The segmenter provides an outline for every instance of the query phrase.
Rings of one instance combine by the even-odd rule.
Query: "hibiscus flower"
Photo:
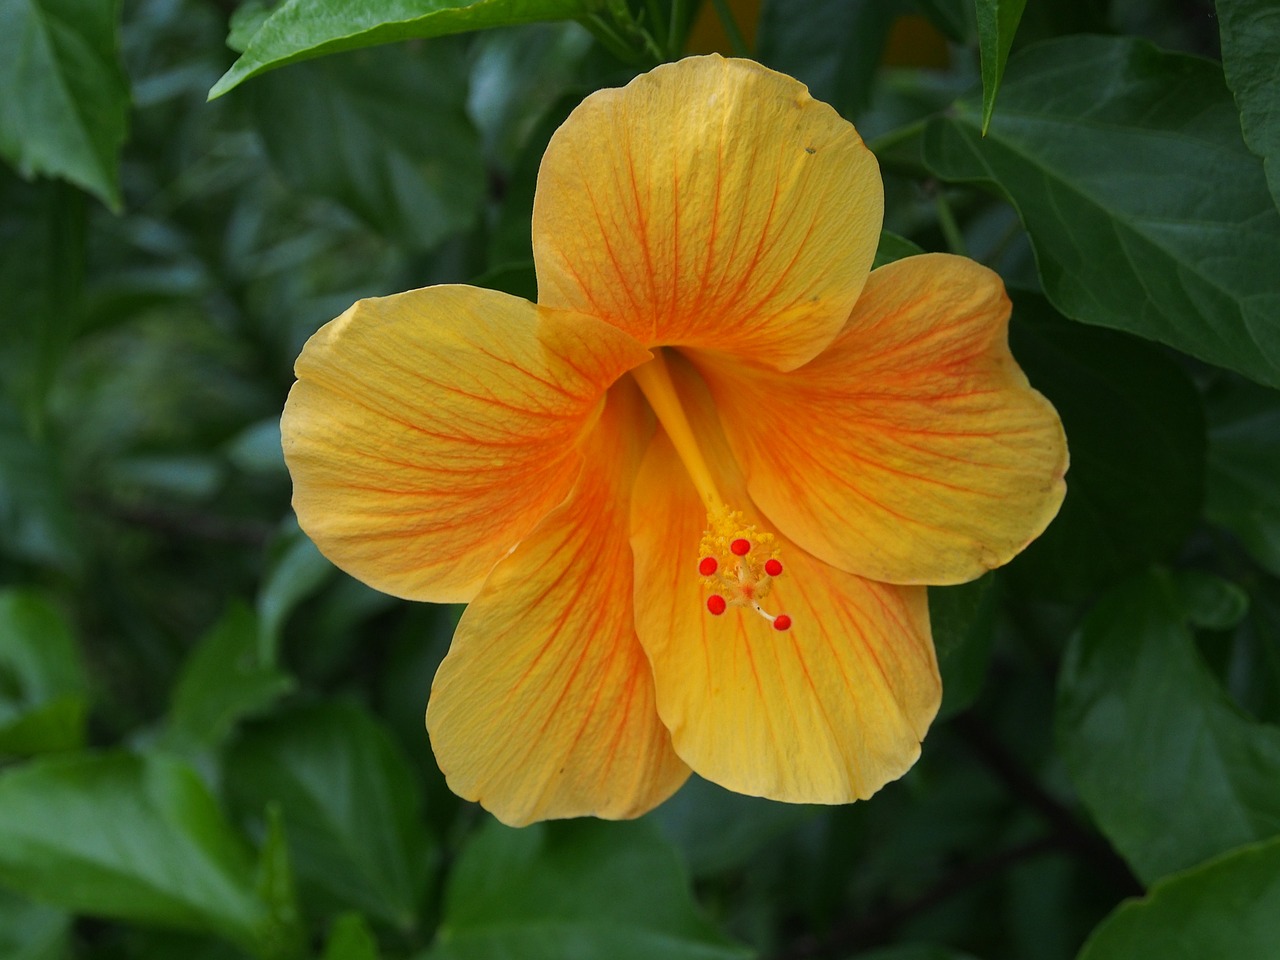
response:
[[[843,803],[868,796],[912,765],[941,698],[924,584],[958,584],[1006,562],[1047,526],[1063,498],[1066,442],[1054,408],[1030,387],[1007,349],[1008,299],[996,274],[965,258],[927,253],[870,271],[882,224],[883,190],[876,162],[851,125],[794,80],[750,62],[710,56],[660,66],[624,87],[591,94],[551,139],[539,175],[532,223],[539,303],[473,287],[438,286],[357,303],[304,346],[282,424],[299,523],[332,562],[375,588],[413,600],[469,603],[433,684],[426,718],[432,745],[451,788],[511,824],[578,815],[634,817],[662,802],[693,771],[732,790],[792,802]]]

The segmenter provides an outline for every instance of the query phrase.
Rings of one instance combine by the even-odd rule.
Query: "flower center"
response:
[[[780,631],[788,630],[793,622],[787,614],[771,614],[759,604],[770,592],[773,581],[784,572],[773,534],[746,522],[742,513],[727,506],[721,496],[681,403],[660,349],[652,360],[631,372],[673,445],[707,511],[707,526],[700,543],[697,572],[707,593],[706,608],[711,615],[720,616],[732,605],[753,610]]]

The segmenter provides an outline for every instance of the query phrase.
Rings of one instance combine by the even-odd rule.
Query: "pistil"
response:
[[[707,527],[700,542],[697,572],[708,592],[705,608],[713,616],[721,616],[731,607],[749,608],[782,632],[793,624],[789,615],[769,613],[759,602],[770,594],[774,580],[784,572],[772,534],[746,522],[742,512],[729,509],[720,493],[680,400],[662,352],[658,349],[653,360],[631,372],[675,449],[707,511]]]

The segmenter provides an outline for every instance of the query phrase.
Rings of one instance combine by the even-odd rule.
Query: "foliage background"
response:
[[[510,831],[446,791],[421,728],[425,697],[458,611],[389,600],[336,572],[295,528],[277,421],[301,342],[356,299],[443,281],[476,282],[532,297],[529,220],[536,167],[550,133],[584,95],[688,50],[736,49],[710,4],[576,0],[289,0],[279,9],[204,0],[0,0],[0,459],[0,956],[6,960],[492,958],[847,958],[1273,958],[1280,939],[1280,178],[1280,9],[1268,0],[948,0],[771,0],[736,3],[740,48],[802,80],[859,126],[887,177],[885,260],[918,248],[963,251],[1001,271],[1015,298],[1012,344],[1031,381],[1058,405],[1072,446],[1068,501],[1050,531],[1010,566],[973,584],[931,592],[947,700],[916,768],[868,802],[834,809],[772,805],[694,782],[640,823],[570,822]]]

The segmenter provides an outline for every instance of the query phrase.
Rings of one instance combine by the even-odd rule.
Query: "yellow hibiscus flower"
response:
[[[883,215],[878,165],[851,126],[794,80],[747,61],[708,56],[660,66],[624,87],[588,96],[552,138],[539,173],[532,225],[539,303],[467,286],[439,286],[357,303],[307,342],[282,419],[300,525],[335,564],[378,589],[413,600],[469,603],[432,687],[426,723],[449,786],[511,824],[578,815],[636,817],[671,795],[692,770],[732,790],[794,802],[839,803],[866,797],[911,767],[941,698],[923,584],[958,584],[1007,561],[1048,525],[1063,497],[1066,443],[1054,408],[1029,386],[1006,347],[1009,301],[996,274],[964,258],[929,253],[870,271]]]

